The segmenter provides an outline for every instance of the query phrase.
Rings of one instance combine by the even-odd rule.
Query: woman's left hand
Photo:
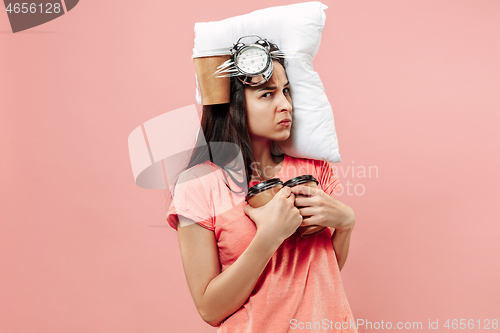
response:
[[[353,209],[349,206],[333,198],[320,189],[301,185],[290,188],[295,195],[295,204],[303,218],[302,226],[317,225],[334,228],[340,231],[348,231],[353,229],[355,222],[355,217]]]

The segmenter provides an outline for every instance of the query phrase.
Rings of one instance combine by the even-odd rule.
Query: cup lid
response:
[[[291,179],[285,182],[284,185],[285,186],[291,187],[302,184],[312,181],[316,182],[317,185],[319,183],[317,179],[314,176],[310,175],[303,175]]]
[[[255,185],[250,188],[249,189],[246,198],[247,199],[254,196],[259,193],[260,193],[277,185],[283,185],[283,182],[278,178],[274,178],[272,179],[266,180]]]

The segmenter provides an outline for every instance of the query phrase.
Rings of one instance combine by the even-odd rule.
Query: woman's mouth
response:
[[[292,121],[290,120],[292,119],[285,119],[281,121],[278,124],[285,127],[291,126]]]

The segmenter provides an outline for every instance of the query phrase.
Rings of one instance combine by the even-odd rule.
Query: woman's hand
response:
[[[334,228],[340,232],[353,230],[355,222],[355,217],[354,212],[351,207],[331,197],[320,189],[301,185],[291,188],[292,193],[295,194],[295,206],[299,208],[300,215],[303,216],[303,222],[301,226],[317,225]]]
[[[302,217],[294,204],[295,198],[289,187],[284,187],[279,191],[277,192],[273,199],[263,206],[258,208],[252,208],[249,204],[245,208],[245,213],[253,220],[257,227],[257,233],[264,235],[272,242],[277,242],[278,247],[286,238],[292,235],[302,222]]]

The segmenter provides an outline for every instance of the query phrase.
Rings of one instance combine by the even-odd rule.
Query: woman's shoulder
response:
[[[191,184],[197,184],[199,185],[215,187],[230,183],[231,178],[228,174],[228,171],[216,164],[210,161],[206,161],[193,166],[188,168],[180,174],[178,178],[177,183],[182,183],[191,182]],[[242,176],[238,174],[239,178]]]
[[[220,171],[221,169],[220,167],[210,161],[203,162],[188,168],[181,172],[179,176],[179,180],[191,180],[197,178],[206,178],[206,176],[212,175],[215,173]]]

